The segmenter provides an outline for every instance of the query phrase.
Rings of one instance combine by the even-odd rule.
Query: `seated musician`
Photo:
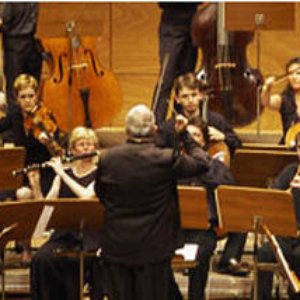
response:
[[[299,171],[300,149],[300,132],[296,136],[296,145],[298,160],[298,162],[292,163],[285,167],[275,180],[272,186],[274,189],[287,190],[291,190],[294,199],[296,218],[299,225],[300,223],[300,178]],[[289,264],[290,268],[294,271],[297,277],[300,278],[300,238],[282,237],[276,237],[280,246],[284,256]],[[269,272],[258,270],[258,300],[267,300],[271,299],[273,276],[272,272]],[[258,262],[264,262],[266,263],[277,262],[269,242],[266,242],[258,251]],[[288,291],[289,295],[289,299],[295,300],[300,298],[300,294],[296,295],[290,287]]]
[[[57,125],[54,117],[52,113],[39,104],[38,93],[38,84],[35,78],[28,74],[21,74],[16,79],[14,83],[14,92],[16,100],[16,103],[9,109],[5,118],[0,119],[0,133],[10,129],[10,134],[6,141],[14,143],[17,146],[24,146],[26,151],[25,165],[29,165],[35,163],[41,163],[49,160],[52,155],[54,150],[58,150],[60,155],[62,149],[57,145],[56,141],[62,134]],[[42,188],[45,193],[47,184],[44,180],[45,184]],[[48,126],[51,130],[51,132],[46,132]],[[51,179],[51,177],[47,172],[47,177]],[[44,126],[46,128],[40,128]]]
[[[178,78],[175,82],[174,88],[175,94],[175,98],[177,109],[183,118],[187,119],[188,123],[200,126],[206,125],[207,129],[207,133],[210,141],[225,141],[229,148],[232,156],[235,149],[242,144],[234,132],[232,128],[221,115],[215,112],[207,111],[207,124],[203,124],[201,109],[201,103],[205,96],[204,86],[196,78],[194,74],[189,73]],[[227,273],[235,275],[245,275],[249,272],[240,266],[239,262],[243,251],[246,235],[241,233],[230,233],[226,246],[218,265],[218,270],[223,273]],[[189,299],[203,299],[206,282],[209,263],[209,259],[214,248],[215,238],[213,233],[210,233],[210,243],[206,245],[208,248],[203,250],[206,256],[206,261],[202,262],[202,257],[198,256],[200,264],[198,270],[192,273],[190,277],[189,290],[190,295]],[[159,128],[156,142],[158,146],[165,147],[174,147],[174,142],[175,128],[174,124],[177,117],[174,116]],[[214,199],[213,198],[209,203],[211,216],[216,214]],[[178,290],[175,286],[174,293],[178,295]],[[217,169],[214,169],[214,176],[218,174]]]
[[[37,252],[32,258],[31,273],[31,285],[32,299],[37,300],[52,300],[79,299],[79,264],[78,259],[74,258],[59,257],[55,255],[54,250],[60,248],[65,248],[70,249],[79,247],[81,242],[78,231],[66,230],[61,229],[54,232],[50,238]],[[95,197],[94,187],[96,172],[96,167],[93,156],[79,160],[73,161],[71,165],[65,169],[59,158],[55,157],[47,163],[55,171],[56,175],[49,192],[45,198],[48,199],[79,197],[77,198],[87,199]],[[93,130],[83,127],[76,127],[71,133],[69,141],[69,150],[75,156],[90,153],[96,150],[98,146],[98,140]],[[99,234],[95,231],[84,232],[83,239],[83,246],[85,250],[95,250],[100,247]],[[36,197],[42,197],[39,182],[39,173],[36,171],[31,171],[29,175],[32,188]],[[101,279],[92,275],[92,299],[102,299]],[[96,269],[89,269],[101,274],[96,265],[90,266]]]
[[[195,243],[199,244],[199,250],[197,254],[198,264],[195,268],[190,271],[189,290],[189,299],[204,299],[205,288],[208,277],[208,273],[210,264],[210,259],[217,244],[218,238],[215,228],[218,226],[217,211],[215,201],[215,188],[222,184],[231,185],[236,183],[230,172],[229,168],[224,164],[222,155],[216,153],[215,157],[211,160],[208,172],[199,175],[195,177],[179,180],[179,184],[183,185],[202,186],[206,188],[208,201],[209,213],[209,219],[211,226],[208,230],[185,230],[185,243]],[[240,262],[244,247],[246,236],[245,234],[231,232],[227,234],[227,239],[224,251],[218,265],[214,268],[221,273],[227,273],[238,276],[245,276],[250,272],[247,264]],[[188,125],[187,130],[197,143],[205,149],[209,137],[198,126],[192,125]],[[230,264],[225,263],[229,258]]]
[[[28,74],[21,74],[14,80],[14,93],[16,101],[15,105],[11,106],[8,111],[3,111],[7,116],[0,118],[0,131],[3,135],[3,143],[8,142],[16,145],[25,147],[26,152],[25,165],[29,165],[35,163],[41,163],[49,160],[52,154],[49,148],[51,144],[47,135],[39,128],[39,124],[34,124],[32,114],[34,114],[34,118],[42,118],[42,121],[48,123],[44,126],[51,126],[53,138],[58,138],[61,134],[54,117],[50,112],[43,113],[42,117],[39,115],[41,106],[38,100],[38,92],[39,88],[36,79],[32,76]],[[0,198],[4,200],[8,198],[27,199],[32,197],[28,184],[26,176],[24,182],[24,187],[16,191],[9,191],[0,193]],[[30,261],[29,248],[29,244],[21,242],[16,244],[16,251],[22,253],[22,263],[26,264]],[[45,192],[53,177],[53,172],[43,171],[42,176],[49,180],[43,180],[42,190]],[[5,108],[2,100],[1,107]]]
[[[272,93],[272,89],[276,84],[276,77],[270,77],[266,79],[261,92],[261,101],[264,106],[279,112],[281,117],[283,129],[283,135],[281,143],[284,143],[286,135],[289,129],[296,124],[300,122],[300,103],[298,100],[300,93],[300,56],[292,59],[288,62],[286,66],[287,78],[288,82],[285,89],[281,94],[277,93]]]

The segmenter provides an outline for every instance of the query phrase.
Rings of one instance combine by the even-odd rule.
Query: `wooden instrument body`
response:
[[[44,47],[51,55],[50,77],[44,82],[42,92],[42,99],[45,105],[53,111],[57,119],[60,128],[66,131],[69,131],[76,126],[88,126],[96,128],[110,123],[115,115],[120,111],[122,103],[122,93],[119,84],[112,71],[103,68],[97,60],[92,58],[94,54],[93,49],[95,49],[97,40],[95,37],[81,37],[81,46],[74,50],[70,47],[69,40],[65,38],[50,38],[43,41]],[[88,95],[87,104],[83,103],[81,91],[88,89]],[[87,115],[89,120],[91,124],[87,124]]]
[[[224,115],[229,122],[234,126],[238,127],[246,125],[254,121],[257,115],[257,88],[262,80],[262,76],[258,70],[251,68],[248,64],[246,56],[246,50],[247,44],[251,42],[253,38],[253,32],[225,32],[228,40],[228,45],[218,44],[218,28],[217,24],[218,18],[218,3],[209,3],[198,10],[193,21],[192,28],[192,36],[194,43],[202,48],[202,64],[197,76],[202,81],[213,88],[216,97],[209,103],[210,109],[217,111]]]

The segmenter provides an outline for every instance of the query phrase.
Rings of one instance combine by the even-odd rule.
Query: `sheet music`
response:
[[[46,229],[52,215],[54,211],[54,206],[46,205],[45,205],[40,216],[34,231],[32,238],[41,238]]]
[[[194,261],[196,258],[197,253],[199,246],[198,244],[185,243],[184,247],[177,249],[175,252],[176,255],[182,255],[186,261]]]

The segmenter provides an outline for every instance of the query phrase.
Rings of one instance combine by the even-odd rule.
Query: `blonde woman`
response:
[[[31,291],[33,300],[68,299],[79,299],[79,269],[77,259],[58,257],[53,254],[53,250],[60,248],[74,248],[80,246],[80,240],[77,232],[70,230],[58,230],[54,232],[49,241],[40,248],[32,259],[31,272]],[[54,158],[47,164],[54,170],[56,174],[49,192],[46,196],[47,199],[77,197],[85,199],[95,197],[94,187],[96,172],[96,168],[93,156],[83,159],[74,161],[65,169],[59,158]],[[69,149],[74,156],[83,155],[93,152],[98,149],[98,140],[93,130],[83,127],[77,127],[71,133],[69,141]],[[86,235],[84,241],[88,242],[84,245],[85,249],[90,249],[91,245],[99,247],[96,240],[99,236],[95,232]],[[42,196],[41,192],[38,186],[38,176],[34,175],[30,180],[33,185],[33,189],[36,196]],[[95,284],[95,281],[99,282],[98,278],[93,278],[92,288]],[[101,287],[96,289],[91,289],[101,294]],[[102,299],[94,294],[92,299]]]

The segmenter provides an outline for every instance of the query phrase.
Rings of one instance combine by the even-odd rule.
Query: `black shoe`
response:
[[[219,264],[216,269],[215,271],[222,274],[226,274],[236,276],[243,277],[247,276],[250,272],[250,268],[248,264],[246,263],[241,263],[232,258],[232,259],[228,260],[230,261],[226,264]]]

